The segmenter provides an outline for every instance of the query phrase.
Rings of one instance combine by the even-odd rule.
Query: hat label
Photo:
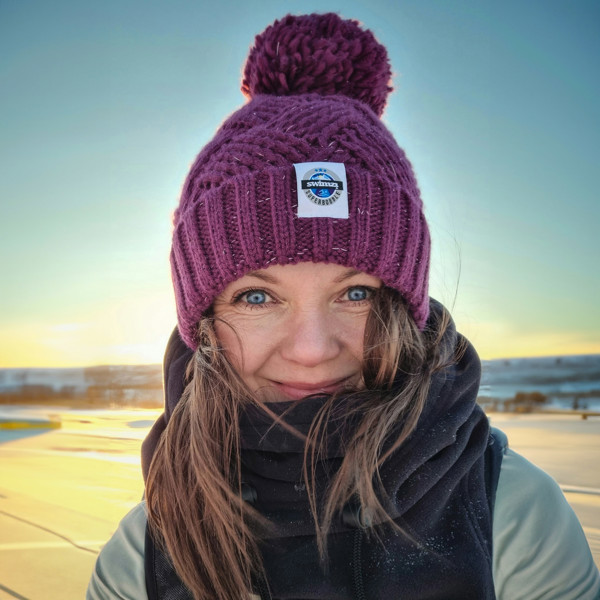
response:
[[[346,170],[344,163],[311,162],[294,164],[297,182],[298,211],[297,216],[302,218],[326,217],[344,219],[349,219]]]

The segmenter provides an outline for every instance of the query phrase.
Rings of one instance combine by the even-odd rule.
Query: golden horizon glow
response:
[[[0,348],[0,368],[54,368],[85,367],[101,365],[126,365],[161,364],[167,342],[176,322],[175,310],[170,296],[165,294],[127,300],[111,305],[86,319],[80,318],[71,322],[53,323],[41,319],[24,322],[14,322],[2,329],[3,344]]]
[[[462,325],[458,322],[458,329],[471,341],[482,360],[488,360],[518,358],[554,357],[563,356],[600,354],[600,340],[586,339],[576,332],[545,331],[541,332],[524,332],[517,330],[514,326],[498,322],[491,322],[469,323]]]
[[[15,323],[3,331],[3,343],[0,349],[0,368],[75,368],[105,365],[134,365],[161,364],[168,339],[177,321],[172,302],[161,302],[156,300],[145,302],[125,302],[102,313],[97,320],[52,324],[41,322]],[[542,333],[516,334],[511,327],[493,322],[477,323],[457,321],[457,327],[473,344],[482,360],[600,354],[600,341],[584,340],[578,335],[550,331]]]

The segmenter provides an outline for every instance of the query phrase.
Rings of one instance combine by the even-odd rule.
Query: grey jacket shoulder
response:
[[[143,502],[134,507],[121,521],[117,530],[104,547],[98,557],[86,594],[86,600],[147,600],[145,579],[144,558],[145,533],[147,520],[145,503]]]
[[[556,482],[546,473],[512,450],[506,449],[498,483],[493,523],[493,572],[497,598],[504,600],[598,600],[600,596],[600,575],[592,557],[585,535],[577,518]]]

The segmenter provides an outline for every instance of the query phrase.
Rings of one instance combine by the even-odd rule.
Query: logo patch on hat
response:
[[[298,213],[299,218],[327,217],[332,218],[349,219],[348,206],[347,181],[344,163],[311,162],[294,164],[297,181]]]

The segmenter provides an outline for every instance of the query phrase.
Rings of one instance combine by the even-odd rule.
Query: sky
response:
[[[430,294],[450,308],[459,329],[472,341],[482,358],[600,353],[600,280],[597,263],[600,256],[598,177],[600,170],[600,4],[594,0],[541,0],[493,2],[489,0],[324,0],[240,2],[108,0],[104,2],[0,0],[0,367],[159,363],[176,320],[169,262],[171,220],[188,167],[225,118],[245,102],[239,88],[243,63],[255,35],[285,13],[334,12],[360,21],[387,47],[394,75],[392,92],[383,119],[415,167],[432,235]]]

